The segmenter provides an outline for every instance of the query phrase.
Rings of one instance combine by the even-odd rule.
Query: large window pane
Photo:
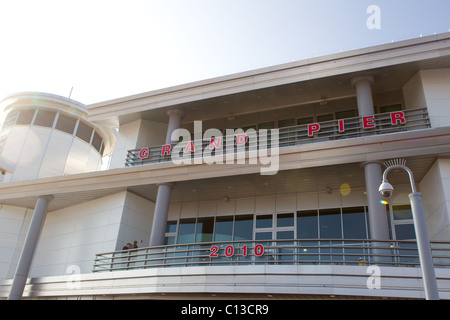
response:
[[[395,232],[397,241],[398,240],[413,240],[416,238],[415,235],[414,225],[412,224],[400,224],[395,226]]]
[[[297,258],[299,260],[304,261],[308,263],[315,263],[319,260],[319,256],[315,254],[319,253],[319,241],[298,241],[298,245],[301,247],[298,250],[299,254]]]
[[[256,228],[271,228],[272,226],[273,215],[258,215],[256,218]]]
[[[55,127],[57,129],[70,134],[73,134],[77,120],[74,118],[69,116],[63,115],[65,114],[60,114],[58,118],[58,120]]]
[[[272,240],[272,232],[257,232],[255,235],[255,240]]]
[[[321,209],[319,212],[320,236],[321,239],[338,239],[342,238],[341,223],[341,217],[339,208],[335,208],[331,209]]]
[[[392,207],[394,220],[401,220],[412,219],[412,215],[411,206],[409,205],[396,205]]]
[[[290,240],[294,239],[294,231],[278,231],[276,235],[277,240]]]
[[[277,227],[289,227],[294,226],[294,214],[292,213],[287,213],[285,214],[277,214]]]
[[[31,124],[33,117],[34,117],[35,109],[28,109],[24,110],[21,110],[18,118],[16,124],[18,125],[22,125]]]
[[[247,240],[252,240],[253,234],[253,216],[251,215],[244,215],[242,216],[236,216],[235,219],[234,241]]]
[[[166,245],[170,245],[175,244],[176,235],[177,225],[177,221],[168,221],[166,225],[165,242],[164,244]]]
[[[195,219],[193,218],[191,219],[181,219],[179,223],[177,242],[179,244],[188,243],[192,243],[194,242],[195,230]]]
[[[176,233],[176,231],[177,221],[168,221],[166,225],[166,233]]]
[[[102,143],[102,139],[100,135],[96,132],[95,131],[92,141],[92,145],[96,150],[100,152],[100,150]]]
[[[214,223],[214,219],[213,217],[210,217],[206,218],[198,218],[197,222],[196,235],[195,242],[211,242],[213,239]]]
[[[3,124],[3,128],[7,128],[11,126],[15,123],[18,113],[18,111],[13,111],[9,113],[5,120]]]
[[[84,123],[80,121],[77,129],[76,136],[85,141],[88,143],[90,143],[91,136],[92,134],[93,128]]]
[[[342,215],[343,225],[344,239],[367,239],[366,224],[366,219],[364,209],[364,207],[354,207],[350,208],[342,208],[343,217]]]
[[[318,217],[317,210],[308,210],[306,211],[297,211],[297,239],[318,239]]]
[[[49,110],[45,110],[39,109],[41,110],[38,110],[34,123],[34,125],[36,125],[48,127],[52,127],[55,118],[56,112],[54,111]]]
[[[214,235],[214,241],[230,241],[232,240],[233,230],[233,217],[231,216],[228,216],[224,217],[217,217],[216,219]]]
[[[164,244],[167,245],[171,245],[175,244],[175,238],[177,237],[173,236],[167,236],[166,235]]]

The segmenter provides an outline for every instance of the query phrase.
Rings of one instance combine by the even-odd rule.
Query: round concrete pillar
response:
[[[373,115],[374,111],[372,95],[372,86],[374,81],[372,75],[362,75],[364,76],[359,76],[352,78],[351,83],[354,88],[355,88],[357,101],[358,109],[359,116],[364,116]]]

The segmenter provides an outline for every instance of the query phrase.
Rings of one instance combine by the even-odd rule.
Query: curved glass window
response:
[[[77,137],[90,144],[102,155],[104,150],[104,142],[100,134],[95,131],[94,128],[78,119],[60,112],[43,108],[27,108],[29,109],[15,110],[9,113],[4,121],[2,129],[10,127],[14,125],[33,125],[53,128],[54,123],[55,125],[54,129],[56,129]],[[56,119],[56,125],[55,122],[55,117]],[[75,133],[76,126],[77,128]]]
[[[76,136],[85,141],[89,144],[91,139],[93,128],[81,121],[79,121],[78,127],[77,129]]]
[[[3,129],[12,126],[16,120],[18,113],[18,111],[11,111],[7,116],[3,124]]]
[[[73,135],[77,119],[60,113],[55,128],[62,131]]]
[[[36,117],[34,121],[34,125],[36,125],[48,127],[52,127],[53,125],[56,114],[56,112],[55,111],[40,109],[37,112],[37,113]]]
[[[92,139],[92,145],[98,152],[103,153],[101,152],[102,142],[103,142],[101,137],[96,131]]]
[[[21,110],[18,118],[16,124],[19,125],[24,125],[31,124],[32,121],[34,116],[35,110],[36,109],[24,109],[26,110]]]

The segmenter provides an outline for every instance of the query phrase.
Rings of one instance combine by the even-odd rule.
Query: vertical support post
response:
[[[358,109],[358,113],[360,117],[372,115],[374,114],[373,100],[372,95],[372,91],[371,87],[374,81],[372,75],[362,75],[364,76],[359,76],[352,78],[351,83],[355,89]]]
[[[154,214],[151,234],[150,239],[150,246],[164,245],[165,233],[167,222],[168,212],[170,203],[170,199],[171,191],[174,185],[169,183],[163,183],[158,185],[158,188]],[[184,112],[179,109],[168,110],[169,119],[166,137],[166,144],[170,144],[172,142],[171,137],[174,130],[178,129],[181,125],[181,121],[184,116]]]
[[[371,234],[371,238],[375,240],[390,240],[389,232],[389,228],[385,205],[382,203],[383,197],[378,191],[378,187],[380,186],[381,182],[382,171],[381,164],[377,162],[368,162],[363,164],[365,173],[365,177],[368,207],[369,211],[369,222]]]
[[[184,115],[184,111],[180,109],[172,109],[167,112],[169,119],[167,130],[165,143],[169,145],[172,141],[171,138],[172,132],[181,127],[181,120],[183,119]]]
[[[53,196],[40,196],[37,200],[31,222],[28,231],[24,245],[14,277],[10,292],[7,300],[21,300],[23,293],[31,266],[44,223],[46,217],[48,205],[53,198]]]
[[[380,163],[374,161],[363,163],[365,174],[366,189],[369,212],[369,219],[371,234],[371,238],[375,240],[389,240],[389,229],[385,205],[381,204],[382,197],[378,192],[378,188],[381,183],[382,170],[381,163]],[[374,114],[373,100],[372,95],[372,85],[374,81],[373,77],[370,75],[362,75],[351,78],[351,84],[355,89],[358,109],[358,113],[360,117],[372,115]]]
[[[385,205],[381,202],[382,198],[381,194],[378,192],[378,188],[381,183],[381,177],[382,171],[381,164],[377,162],[369,162],[364,164],[365,178],[367,196],[368,208],[369,214],[368,214],[370,230],[370,238],[373,240],[390,240],[388,219]],[[392,253],[388,246],[388,243],[380,241],[381,242],[372,241],[372,248],[371,252],[373,256],[372,260],[374,263],[379,262],[385,262],[392,261],[391,254]]]
[[[409,195],[415,231],[419,257],[424,286],[425,296],[427,300],[439,300],[439,292],[432,257],[432,253],[429,239],[421,193],[417,192],[412,171],[405,165],[405,161],[395,159],[387,162],[387,168],[383,173],[383,178],[382,178],[384,186],[380,185],[380,191],[382,187],[387,188],[386,183],[388,184],[387,176],[390,170],[398,168],[405,170],[409,175],[412,191]],[[394,188],[390,185],[391,193]]]
[[[414,192],[409,195],[413,218],[420,261],[424,286],[425,295],[427,300],[439,300],[439,293],[436,278],[432,257],[428,233],[425,218],[421,193],[417,192]]]
[[[167,183],[162,184],[158,185],[158,189],[155,207],[154,216],[151,233],[150,240],[150,246],[156,246],[164,244],[165,234],[167,222],[168,213],[170,202],[170,197],[172,188],[172,184]]]
[[[369,212],[369,222],[371,234],[370,237],[374,240],[389,240],[389,228],[385,205],[381,203],[382,197],[378,192],[378,188],[381,183],[382,168],[380,163],[375,162],[368,162],[363,164],[365,174],[365,178],[367,197]],[[371,75],[362,75],[351,78],[351,84],[355,89],[359,116],[361,117],[374,115],[374,110],[372,94],[372,87],[374,80]],[[375,256],[374,261],[387,261],[382,255],[388,255],[390,250],[378,248],[371,251]],[[387,245],[382,242],[377,243],[375,242],[372,244],[376,247],[383,247]]]

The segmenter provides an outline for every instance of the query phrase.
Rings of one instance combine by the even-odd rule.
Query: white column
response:
[[[382,181],[382,167],[380,162],[367,162],[363,164],[365,173],[366,189],[369,214],[370,235],[373,240],[390,240],[388,220],[386,209],[386,205],[382,203],[383,197],[378,191],[378,189]]]
[[[373,162],[368,162],[363,164],[365,175],[367,198],[369,213],[369,220],[371,235],[372,240],[389,240],[389,230],[385,204],[381,204],[382,197],[378,191],[382,178],[382,164],[375,161]],[[374,115],[374,110],[372,94],[372,87],[374,80],[371,75],[363,75],[352,78],[351,83],[354,88],[355,88],[358,108],[358,113],[360,117],[365,116]]]
[[[168,183],[158,184],[157,198],[156,199],[154,215],[151,234],[150,239],[150,246],[164,245],[165,234],[170,201],[171,192],[173,184]]]
[[[180,128],[181,124],[181,120],[183,119],[184,115],[184,111],[180,109],[172,109],[167,112],[167,113],[169,117],[168,127],[167,128],[166,139],[165,143],[169,145],[172,141],[171,140],[171,136],[174,130]]]
[[[359,76],[352,78],[351,83],[354,88],[355,88],[358,108],[358,112],[360,117],[364,116],[373,115],[374,113],[372,94],[372,86],[374,81],[372,75],[362,75],[364,76]]]
[[[165,233],[167,222],[168,212],[170,203],[170,199],[171,191],[174,185],[169,183],[163,183],[158,185],[157,195],[151,234],[150,239],[150,246],[164,245]],[[172,142],[171,139],[172,132],[177,129],[181,127],[181,121],[184,116],[184,112],[179,109],[173,109],[168,111],[169,119],[167,131],[166,136],[166,144],[170,144]]]
[[[14,277],[10,292],[7,300],[20,300],[22,297],[35,252],[39,240],[46,216],[49,202],[53,199],[53,196],[40,196],[37,200],[31,222],[28,231],[24,245]]]

